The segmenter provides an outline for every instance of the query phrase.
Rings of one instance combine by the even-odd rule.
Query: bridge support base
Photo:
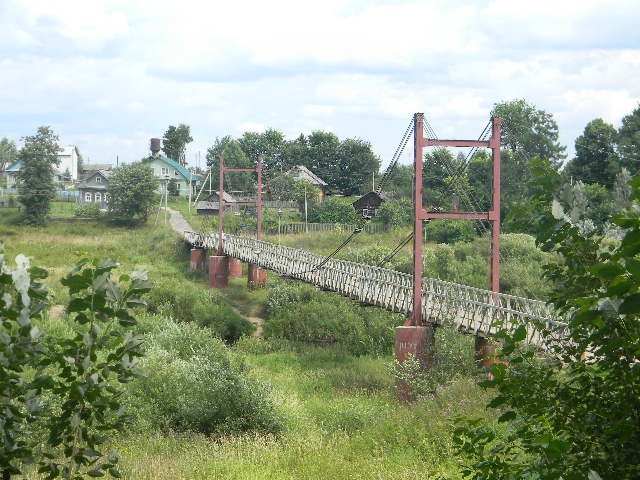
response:
[[[228,279],[229,275],[228,260],[228,256],[209,256],[209,282],[211,287],[216,288],[224,288],[228,286]]]
[[[255,264],[249,263],[248,266],[248,287],[254,289],[252,288],[262,287],[266,284],[267,278],[267,271],[259,267]]]
[[[475,358],[478,368],[489,369],[494,363],[505,363],[494,356],[497,354],[497,346],[485,337],[477,336],[475,338]]]
[[[205,256],[205,250],[202,248],[192,248],[190,252],[190,269],[193,271],[205,271],[205,265],[206,261]]]
[[[233,278],[241,278],[242,276],[242,271],[243,269],[241,260],[231,257],[230,256],[228,261],[229,269],[229,276]]]
[[[421,370],[425,370],[429,368],[433,362],[435,353],[435,328],[432,326],[398,326],[395,331],[395,357],[397,361],[402,364],[411,355],[417,359],[420,365]],[[410,387],[403,381],[398,380],[396,384],[398,391],[398,397],[402,400],[407,401],[411,401],[414,397]]]

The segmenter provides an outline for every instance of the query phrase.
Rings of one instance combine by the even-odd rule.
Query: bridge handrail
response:
[[[411,289],[413,276],[401,272],[339,259],[331,259],[320,269],[314,269],[326,257],[303,250],[251,238],[224,234],[224,249],[226,254],[269,268],[291,277],[301,279],[394,311],[409,313],[412,307]],[[433,278],[423,278],[423,318],[443,324],[451,317],[458,328],[476,333],[487,334],[497,331],[496,320],[502,320],[510,330],[523,323],[526,327],[528,339],[533,343],[541,343],[539,328],[532,324],[532,320],[543,324],[547,329],[560,330],[566,324],[557,320],[552,306],[541,301],[482,289]],[[193,245],[214,248],[218,245],[218,233],[201,234],[194,232],[184,232],[185,240]]]

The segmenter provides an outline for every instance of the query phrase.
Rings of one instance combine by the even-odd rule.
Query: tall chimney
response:
[[[150,141],[150,147],[151,153],[154,157],[158,155],[162,147],[162,143],[161,139],[157,138],[151,138]]]

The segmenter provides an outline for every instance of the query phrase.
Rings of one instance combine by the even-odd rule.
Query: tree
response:
[[[146,222],[149,213],[155,202],[155,192],[158,187],[158,182],[151,167],[141,162],[123,165],[113,170],[109,180],[108,192],[110,197],[108,206],[109,212],[115,219],[129,223],[134,223],[138,221],[142,223]]]
[[[36,135],[24,137],[24,145],[20,152],[19,156],[22,166],[18,175],[18,182],[19,200],[25,207],[23,218],[24,223],[31,225],[44,225],[50,211],[50,202],[55,196],[54,176],[55,172],[54,166],[59,165],[60,161],[57,155],[61,150],[58,144],[58,137],[49,126],[43,126],[38,128]]]
[[[167,183],[167,193],[172,196],[178,196],[179,194],[178,186],[177,181],[173,178],[171,178]]]
[[[0,140],[0,172],[2,172],[16,161],[18,157],[18,151],[14,142],[5,137]]]
[[[372,179],[372,175],[379,170],[380,164],[380,159],[375,155],[371,149],[371,144],[361,139],[354,138],[343,140],[340,144],[338,152],[338,163],[339,175],[337,179],[336,186],[344,195],[350,195],[362,193],[369,191]]]
[[[492,378],[481,385],[497,392],[489,406],[500,409],[499,421],[505,425],[501,430],[477,421],[465,421],[457,431],[455,438],[459,449],[471,461],[465,475],[478,480],[501,478],[576,479],[628,479],[640,477],[640,459],[637,454],[640,442],[640,355],[640,262],[637,257],[640,252],[640,178],[632,180],[632,206],[611,220],[626,231],[622,241],[614,245],[593,234],[584,235],[577,226],[565,221],[547,217],[538,241],[544,250],[554,252],[561,260],[547,266],[545,276],[555,284],[551,300],[557,311],[567,322],[566,326],[541,332],[549,347],[550,356],[540,356],[535,350],[519,347],[528,334],[524,324],[513,332],[502,331],[499,337],[505,342],[500,355],[509,362],[491,366]]]
[[[584,134],[577,138],[575,143],[576,155],[567,165],[564,172],[566,177],[571,177],[575,180],[581,180],[586,183],[598,183],[605,186],[609,189],[613,188],[615,177],[620,170],[620,164],[618,156],[615,150],[616,130],[612,125],[606,123],[599,118],[588,123],[584,130]]]
[[[393,196],[395,198],[411,198],[413,189],[413,174],[414,170],[413,165],[398,165],[395,166],[393,171],[386,181],[383,189],[389,196]],[[381,182],[383,177],[378,177],[377,183]]]
[[[125,329],[136,324],[130,309],[144,304],[139,297],[150,289],[144,272],[134,272],[131,276],[123,275],[118,282],[110,277],[117,264],[109,260],[83,260],[61,282],[69,291],[68,314],[72,335],[61,338],[47,335],[36,327],[48,308],[48,293],[42,282],[48,272],[31,266],[27,258],[20,253],[13,269],[0,254],[0,327],[2,362],[0,373],[0,470],[3,480],[22,473],[23,466],[35,463],[39,473],[51,478],[75,479],[103,476],[108,472],[119,478],[116,452],[107,453],[102,451],[109,434],[125,425],[119,401],[122,391],[117,385],[131,381],[137,374],[135,369],[143,340]]]
[[[207,163],[211,168],[212,179],[212,185],[215,190],[218,190],[219,180],[219,158],[223,155],[225,167],[242,168],[255,168],[255,161],[248,158],[243,151],[238,141],[227,135],[221,138],[216,138],[213,146],[208,149],[206,157]],[[248,172],[232,172],[225,174],[225,191],[232,194],[240,192],[246,195],[255,192],[255,174]]]
[[[628,169],[632,175],[636,175],[640,169],[640,104],[631,114],[623,117],[621,126],[617,134],[617,141],[620,158],[620,162],[623,167]]]
[[[184,166],[186,164],[185,149],[187,144],[193,141],[193,139],[190,134],[190,126],[183,124],[179,124],[178,127],[171,125],[165,133],[163,139],[163,147],[162,149],[167,157],[172,159]]]
[[[324,202],[314,205],[309,213],[309,221],[321,223],[342,223],[355,225],[359,222],[359,217],[351,204],[343,202],[334,197],[329,197]]]
[[[285,138],[282,132],[274,129],[267,129],[264,133],[249,132],[245,132],[238,141],[243,152],[252,161],[256,161],[258,157],[262,157],[265,166],[269,172],[274,172],[282,171],[284,167],[283,163],[285,144]]]
[[[309,148],[309,142],[306,136],[302,134],[294,140],[287,141],[284,146],[282,165],[282,170],[285,171],[290,169],[297,165],[302,165],[308,168],[311,167]]]
[[[334,190],[338,189],[339,174],[340,176],[339,165],[339,155],[340,141],[336,135],[330,132],[318,131],[314,131],[309,135],[308,140],[309,149],[308,151],[309,165],[306,165],[311,171],[327,182],[329,189]]]
[[[517,154],[514,159],[523,165],[527,159],[535,157],[551,160],[556,167],[560,166],[561,162],[566,156],[565,152],[566,148],[559,143],[558,127],[552,115],[530,104],[523,99],[502,102],[495,104],[491,114],[502,118],[502,145]],[[523,154],[527,158],[521,158]]]

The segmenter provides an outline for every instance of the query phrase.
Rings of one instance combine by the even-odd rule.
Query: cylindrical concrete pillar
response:
[[[426,370],[432,365],[435,355],[435,328],[431,325],[426,326],[402,326],[396,327],[395,334],[395,356],[397,361],[402,364],[412,354],[419,362],[422,370]],[[411,389],[405,382],[398,380],[396,384],[398,391],[398,396],[401,400],[410,401],[414,399]]]
[[[475,340],[475,358],[478,368],[489,368],[496,363],[504,363],[495,356],[497,352],[496,344],[491,342],[487,338],[476,335]]]
[[[235,278],[241,278],[243,272],[242,261],[238,259],[231,257],[229,257],[229,262],[228,260],[229,268],[229,276]]]
[[[254,288],[261,287],[265,285],[267,280],[267,271],[259,267],[255,264],[249,263],[248,266],[248,284],[249,288]]]
[[[205,261],[206,263],[205,254],[205,250],[202,248],[192,248],[190,252],[190,267],[192,271],[205,271]]]
[[[228,278],[229,274],[228,269],[228,256],[209,256],[209,282],[211,287],[216,288],[224,288],[228,286]]]

